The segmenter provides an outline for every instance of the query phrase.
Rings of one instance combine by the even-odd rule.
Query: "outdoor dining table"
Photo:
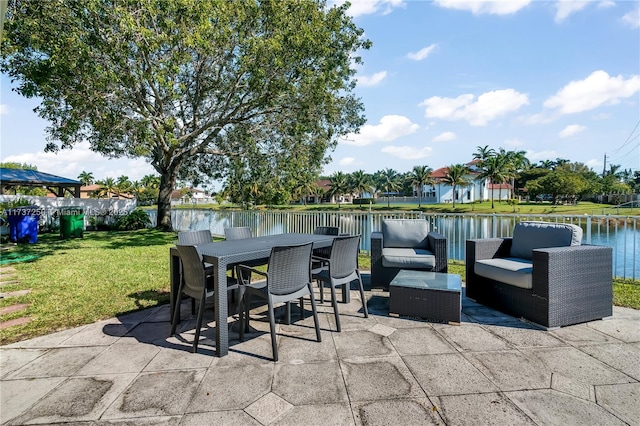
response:
[[[227,284],[227,269],[229,265],[269,258],[271,250],[274,246],[283,246],[301,244],[312,242],[314,248],[329,247],[336,236],[299,233],[286,233],[281,234],[242,239],[201,244],[196,246],[198,251],[202,256],[204,262],[212,264],[215,272],[214,279],[214,287],[215,297],[214,304],[216,327],[215,335],[217,356],[221,357],[228,354],[229,346],[229,339],[227,323],[228,315]],[[173,313],[180,285],[180,261],[177,249],[173,246],[170,250],[170,272],[171,290],[170,297],[171,313]],[[343,296],[343,302],[348,302],[349,291],[344,291]]]

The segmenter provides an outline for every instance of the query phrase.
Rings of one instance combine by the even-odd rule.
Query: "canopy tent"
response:
[[[80,198],[80,187],[83,185],[82,182],[54,175],[33,170],[29,170],[5,168],[0,168],[0,184],[3,193],[19,186],[34,187],[44,187],[59,197],[63,197],[66,191],[76,198]]]

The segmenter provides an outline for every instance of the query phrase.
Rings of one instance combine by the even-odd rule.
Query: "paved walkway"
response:
[[[321,308],[322,343],[316,343],[311,316],[290,325],[279,324],[279,363],[270,362],[271,350],[267,324],[258,309],[251,325],[257,329],[241,344],[233,330],[229,357],[212,357],[213,328],[206,330],[197,355],[189,352],[194,320],[183,322],[180,337],[167,338],[170,329],[167,305],[10,345],[0,347],[0,419],[2,424],[46,424],[72,422],[76,425],[136,424],[189,425],[440,425],[640,425],[640,311],[614,307],[614,318],[547,332],[463,298],[463,323],[459,326],[388,317],[386,292],[367,292],[371,316],[364,320],[357,292],[352,292],[352,303],[340,306],[343,332],[336,333],[329,303]],[[183,304],[183,318],[190,317],[190,302]]]

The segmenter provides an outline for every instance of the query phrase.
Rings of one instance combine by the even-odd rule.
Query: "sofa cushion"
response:
[[[521,222],[515,225],[514,229],[510,257],[532,260],[532,249],[555,247],[561,247],[577,245],[581,245],[582,235],[582,230],[578,225],[544,222]]]
[[[427,236],[429,232],[429,223],[424,220],[400,219],[388,219],[382,221],[383,247],[412,248],[428,248],[428,243]]]
[[[387,267],[405,269],[434,269],[436,264],[435,255],[430,251],[425,249],[407,248],[382,248],[382,266]]]
[[[532,289],[532,272],[533,266],[532,262],[524,259],[516,258],[496,258],[490,259],[479,260],[475,262],[474,269],[476,274],[489,279],[511,285],[526,289]]]

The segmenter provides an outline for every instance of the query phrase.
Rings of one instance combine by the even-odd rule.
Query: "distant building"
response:
[[[185,188],[172,191],[171,196],[171,202],[175,204],[205,204],[215,202],[214,198],[212,197],[204,191],[196,188]]]
[[[113,191],[107,191],[106,193],[99,196],[101,189],[102,191],[103,186],[98,184],[89,185],[80,187],[80,198],[107,198],[116,199],[129,200],[134,198],[132,194],[128,193],[121,193]]]

